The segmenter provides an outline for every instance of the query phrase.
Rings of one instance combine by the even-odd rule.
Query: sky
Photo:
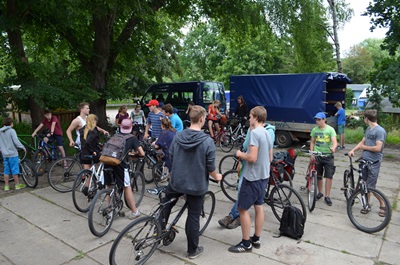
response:
[[[365,12],[367,7],[372,0],[347,0],[346,2],[350,3],[350,7],[353,8],[354,12],[353,18],[342,27],[339,31],[339,40],[341,48],[341,54],[345,56],[345,52],[349,50],[353,46],[359,43],[368,38],[384,38],[387,31],[387,29],[376,29],[371,33],[369,29],[371,25],[370,22],[370,17],[366,16],[361,16],[362,13]]]

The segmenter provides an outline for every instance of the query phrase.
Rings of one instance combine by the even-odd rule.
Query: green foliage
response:
[[[352,89],[351,88],[347,88],[346,91],[346,110],[352,108],[352,101],[355,96],[354,97],[354,93]]]
[[[368,83],[368,78],[370,74],[374,69],[374,63],[372,59],[371,54],[368,50],[360,45],[356,45],[351,47],[346,58],[342,60],[343,66],[343,70],[353,81],[353,83],[359,84],[363,84]]]

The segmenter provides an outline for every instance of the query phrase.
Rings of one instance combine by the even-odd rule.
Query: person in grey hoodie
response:
[[[13,120],[7,116],[3,121],[3,126],[0,130],[0,149],[3,157],[4,169],[4,178],[5,184],[4,191],[9,191],[10,188],[9,183],[9,176],[13,175],[15,183],[15,189],[18,190],[27,186],[19,182],[18,174],[20,174],[19,165],[18,149],[17,148],[25,150],[25,148],[19,140],[17,136],[16,132],[13,128]]]
[[[186,221],[185,230],[187,238],[187,252],[190,259],[196,258],[203,252],[204,248],[199,245],[199,224],[201,209],[203,204],[204,196],[208,189],[209,179],[210,174],[217,182],[222,179],[222,175],[216,173],[215,160],[216,149],[213,141],[210,137],[202,131],[206,118],[206,110],[202,107],[197,105],[192,107],[190,112],[191,126],[187,129],[176,134],[170,147],[170,158],[172,162],[172,167],[170,183],[166,188],[164,202],[171,200],[185,194],[188,205],[188,215]],[[165,224],[168,223],[168,219],[172,208],[176,202],[167,205],[163,213]]]

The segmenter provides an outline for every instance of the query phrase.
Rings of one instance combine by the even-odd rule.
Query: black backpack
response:
[[[305,221],[302,213],[301,210],[294,206],[285,206],[283,212],[280,224],[280,235],[287,236],[296,240],[301,238],[304,232]]]

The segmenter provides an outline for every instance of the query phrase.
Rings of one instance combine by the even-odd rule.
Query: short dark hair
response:
[[[78,109],[81,110],[87,105],[88,107],[90,104],[86,102],[82,102],[78,105]]]
[[[13,125],[13,119],[9,117],[5,117],[7,118],[4,118],[3,122],[3,126],[11,126],[12,123]]]
[[[162,106],[162,111],[163,109],[166,113],[173,114],[173,108],[171,104],[164,104],[166,105]]]
[[[369,109],[364,111],[364,117],[368,119],[371,122],[377,122],[377,110],[373,109]]]
[[[45,115],[53,112],[49,109],[45,109],[44,112]]]

